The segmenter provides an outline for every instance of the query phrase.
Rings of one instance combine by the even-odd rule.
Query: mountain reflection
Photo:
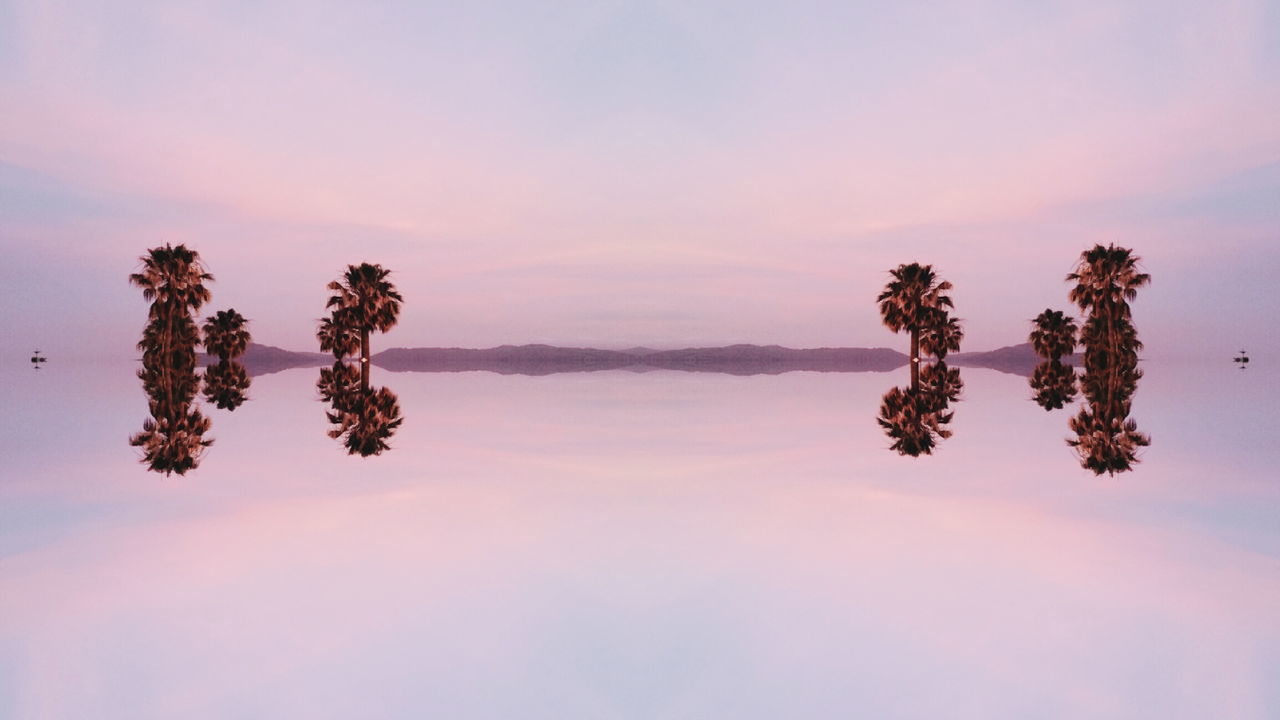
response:
[[[889,448],[903,455],[917,456],[931,453],[939,440],[949,438],[952,433],[948,426],[955,415],[948,407],[957,400],[963,387],[959,369],[948,368],[944,361],[921,366],[918,373],[918,382],[908,387],[894,387],[883,396],[877,420],[892,442]]]
[[[367,457],[390,449],[389,441],[403,421],[397,395],[385,387],[372,389],[368,385],[367,376],[362,380],[361,373],[356,366],[338,361],[330,368],[321,369],[317,386],[322,400],[331,406],[325,415],[332,426],[328,433],[331,438],[341,439],[349,454]]]

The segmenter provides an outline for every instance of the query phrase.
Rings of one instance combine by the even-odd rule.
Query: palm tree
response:
[[[397,323],[403,298],[386,278],[391,272],[375,264],[363,263],[349,266],[342,280],[329,283],[328,288],[334,292],[325,306],[333,310],[326,326],[324,320],[317,335],[323,350],[332,350],[339,358],[351,348],[349,337],[358,332],[363,385],[367,387],[369,362],[371,357],[369,335],[373,329],[386,333]]]
[[[130,274],[130,282],[143,289],[144,298],[153,302],[152,310],[153,316],[165,310],[176,308],[186,308],[192,311],[198,311],[202,304],[210,300],[211,294],[203,283],[214,280],[213,276],[205,271],[198,253],[181,245],[174,247],[166,244],[162,247],[152,248],[140,260],[143,266],[141,272]]]
[[[208,353],[216,356],[223,362],[242,355],[251,341],[251,335],[247,328],[248,321],[234,309],[222,310],[205,320],[203,327],[205,348]]]
[[[1138,289],[1150,283],[1150,275],[1139,271],[1138,266],[1140,260],[1130,249],[1097,245],[1082,254],[1075,271],[1067,275],[1066,281],[1076,283],[1069,291],[1068,298],[1089,315],[1085,330],[1089,331],[1094,345],[1121,346],[1125,341],[1123,326],[1129,322],[1131,314],[1128,302],[1136,298]]]
[[[202,453],[214,441],[203,437],[212,424],[198,409],[190,407],[200,384],[194,369],[194,346],[187,345],[188,353],[192,359],[178,364],[163,362],[162,352],[144,352],[143,366],[138,375],[148,396],[149,418],[144,422],[142,431],[130,436],[130,444],[143,449],[141,461],[154,471],[169,474],[175,472],[181,475],[198,466]]]
[[[338,310],[332,313],[331,317],[322,319],[317,334],[321,351],[332,351],[336,360],[344,357],[358,353],[360,349],[361,337],[358,331],[345,317],[345,313]]]
[[[1138,449],[1150,445],[1150,436],[1138,431],[1136,422],[1113,409],[1102,409],[1088,404],[1068,424],[1077,435],[1066,442],[1079,453],[1082,466],[1098,475],[1104,472],[1112,475],[1130,470],[1139,461],[1137,455]]]
[[[1038,354],[1048,360],[1054,360],[1074,352],[1076,345],[1077,326],[1075,320],[1061,311],[1046,309],[1033,320],[1033,328],[1029,336],[1029,340]]]
[[[921,334],[924,329],[950,324],[945,308],[955,307],[950,297],[944,293],[953,287],[949,282],[939,280],[930,265],[902,264],[889,272],[893,278],[877,298],[884,325],[896,333],[907,329],[911,335],[910,355],[913,387],[918,386],[918,371],[921,347]],[[955,340],[957,349],[960,335],[948,334],[950,330],[942,330],[937,342],[931,341],[930,348],[945,353],[951,346],[942,336]]]
[[[149,310],[149,321],[138,347],[144,351],[144,360],[180,368],[194,365],[194,347],[199,341],[199,330],[192,318],[192,312],[196,311],[212,297],[205,283],[213,280],[213,276],[205,271],[198,253],[181,245],[174,247],[167,245],[151,249],[139,259],[142,265],[141,271],[130,275],[130,282],[142,289],[144,298],[152,303]]]
[[[153,471],[183,475],[187,471],[198,467],[203,451],[214,442],[203,437],[211,425],[210,420],[202,415],[199,409],[183,409],[178,412],[158,415],[144,422],[142,431],[131,436],[130,444],[143,450],[141,461]]]
[[[1150,275],[1138,271],[1138,264],[1141,260],[1129,249],[1111,245],[1105,248],[1099,244],[1083,253],[1075,271],[1067,275],[1067,281],[1077,283],[1069,291],[1069,299],[1086,312],[1097,311],[1124,304],[1136,298],[1137,290],[1150,282]]]
[[[964,334],[957,318],[951,317],[944,311],[937,310],[931,313],[927,313],[928,319],[920,331],[919,348],[921,353],[933,356],[940,360],[944,359],[949,351],[959,351]]]

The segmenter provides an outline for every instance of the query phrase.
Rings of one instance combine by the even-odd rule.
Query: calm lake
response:
[[[233,412],[206,407],[215,440],[198,468],[182,476],[149,472],[128,442],[149,414],[135,364],[76,365],[53,360],[39,371],[12,362],[0,371],[4,406],[0,444],[0,718],[851,718],[1280,718],[1280,374],[1267,368],[1146,361],[1131,416],[1151,439],[1132,472],[1095,476],[1065,442],[1078,403],[1050,413],[1031,402],[1027,377],[966,367],[949,437],[926,457],[899,456],[876,420],[881,396],[908,373],[790,373],[775,375],[611,371],[540,376],[373,371],[373,383],[397,392],[404,421],[384,454],[361,459],[330,438],[313,368],[254,376],[248,402]]]

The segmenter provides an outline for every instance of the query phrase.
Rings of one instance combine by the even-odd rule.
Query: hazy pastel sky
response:
[[[535,3],[163,2],[0,0],[0,331],[10,352],[69,352],[78,345],[127,354],[144,321],[145,303],[126,280],[145,248],[167,242],[195,246],[217,278],[211,310],[233,306],[251,318],[258,341],[309,350],[329,282],[350,262],[371,261],[390,267],[406,301],[400,325],[374,347],[545,342],[607,346],[757,342],[796,345],[906,345],[880,326],[874,299],[890,266],[929,261],[949,280],[973,350],[1023,341],[1028,319],[1047,306],[1067,308],[1063,278],[1082,249],[1098,241],[1133,246],[1154,278],[1134,308],[1150,354],[1280,350],[1272,334],[1280,273],[1280,2],[972,2],[940,3],[578,2]]]

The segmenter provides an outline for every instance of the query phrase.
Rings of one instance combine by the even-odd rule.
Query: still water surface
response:
[[[12,365],[1,370],[0,499],[0,718],[827,718],[1134,718],[1280,718],[1280,444],[1275,443],[1280,377],[1267,369],[1147,362],[1131,415],[1153,440],[1133,472],[1095,476],[1065,443],[1073,407],[1048,413],[1030,401],[1026,377],[967,367],[952,430],[930,457],[894,454],[876,418],[882,394],[906,381],[903,373],[794,373],[752,376],[618,371],[526,377],[484,373],[374,373],[374,382],[397,392],[405,420],[385,454],[361,459],[330,438],[313,368],[254,377],[249,402],[232,413],[207,408],[216,442],[187,476],[148,473],[127,441],[148,415],[135,366],[51,364],[39,371]]]

